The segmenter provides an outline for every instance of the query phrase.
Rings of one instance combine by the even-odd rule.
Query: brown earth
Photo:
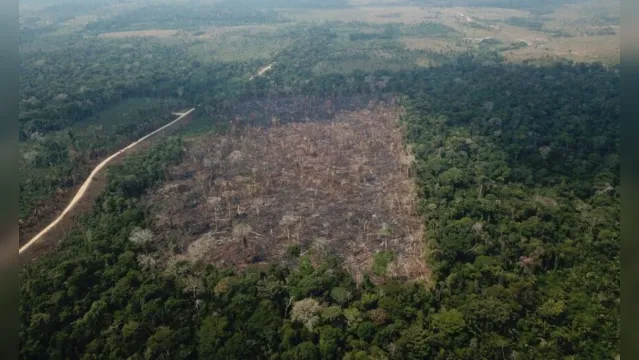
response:
[[[335,255],[342,259],[346,268],[359,280],[373,266],[373,255],[379,251],[391,251],[396,259],[387,267],[387,275],[407,279],[428,278],[429,270],[425,264],[422,220],[414,214],[416,191],[409,173],[412,156],[407,153],[402,141],[403,130],[398,124],[401,108],[395,105],[370,103],[367,109],[339,112],[330,120],[281,125],[275,117],[271,127],[248,127],[226,135],[208,135],[194,140],[189,144],[187,160],[169,171],[173,180],[148,195],[145,200],[150,206],[155,220],[151,230],[162,257],[153,261],[169,262],[182,260],[199,261],[240,270],[250,264],[295,261],[287,252],[294,244],[316,261],[328,255]]]

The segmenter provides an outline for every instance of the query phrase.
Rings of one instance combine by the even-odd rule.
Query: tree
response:
[[[173,345],[172,340],[171,329],[165,326],[161,326],[148,340],[144,354],[145,359],[168,359],[174,346]]]
[[[316,345],[310,341],[306,341],[301,343],[290,350],[282,354],[282,359],[289,360],[320,360],[320,353]]]
[[[241,223],[233,226],[232,233],[233,239],[239,243],[241,247],[244,258],[246,259],[246,249],[248,245],[247,237],[252,231],[252,227],[247,224]]]
[[[151,243],[153,239],[153,233],[148,229],[142,229],[137,227],[133,229],[129,238],[130,241],[144,249],[148,249],[148,248]]]
[[[307,298],[294,303],[291,311],[291,319],[300,322],[307,328],[311,331],[313,331],[313,328],[319,323],[320,319],[320,315],[322,307],[316,300],[311,298]]]
[[[198,342],[198,355],[202,358],[216,358],[217,353],[224,343],[225,339],[229,336],[229,321],[224,317],[210,315],[203,320],[197,334]]]
[[[394,359],[407,359],[411,360],[426,359],[431,357],[430,348],[427,342],[428,334],[420,325],[416,324],[403,331],[401,336],[395,344],[395,350],[391,352],[391,357]]]
[[[343,305],[350,301],[352,298],[352,293],[346,289],[342,287],[336,287],[331,290],[330,294],[331,298],[337,302],[338,304]]]

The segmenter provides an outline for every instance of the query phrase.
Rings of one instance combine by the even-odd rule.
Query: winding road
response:
[[[178,115],[179,117],[173,121],[165,125],[146,135],[113,154],[100,163],[95,167],[67,206],[57,218],[25,244],[19,248],[19,254],[22,253],[38,241],[51,230],[66,216],[68,212],[72,210],[78,202],[85,194],[94,178],[100,171],[104,167],[111,161],[126,151],[136,146],[150,137],[178,122],[195,110],[195,108],[194,108],[182,113],[173,113],[174,115]]]

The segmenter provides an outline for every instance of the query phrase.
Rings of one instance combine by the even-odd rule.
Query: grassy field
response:
[[[351,8],[300,10],[284,10],[287,16],[297,20],[320,23],[327,21],[360,22],[372,25],[395,24],[417,24],[425,22],[440,23],[456,30],[460,36],[450,36],[444,39],[426,35],[420,36],[402,34],[399,39],[408,49],[454,52],[485,47],[500,51],[508,61],[518,62],[529,59],[562,58],[585,62],[598,61],[608,64],[618,63],[620,50],[620,36],[618,23],[619,4],[612,1],[593,0],[588,2],[560,7],[553,12],[542,16],[521,10],[484,7],[454,7],[450,8],[405,6],[363,6]],[[488,39],[496,39],[492,47],[481,41]],[[521,47],[522,42],[528,46]]]
[[[195,43],[189,47],[189,53],[202,61],[237,61],[257,59],[270,59],[279,51],[292,44],[292,39],[285,31],[287,25],[275,26],[267,26],[260,25],[256,26],[225,27],[204,29],[200,32],[196,32],[194,37]]]

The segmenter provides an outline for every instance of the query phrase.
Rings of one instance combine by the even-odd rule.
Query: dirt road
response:
[[[179,113],[179,117],[173,121],[146,135],[113,154],[97,165],[92,171],[68,205],[58,217],[40,232],[21,247],[19,249],[19,253],[22,253],[38,241],[58,224],[76,205],[86,192],[94,178],[100,171],[104,167],[111,161],[126,151],[136,146],[150,137],[178,122],[195,110],[195,107],[183,113]]]
[[[257,74],[253,76],[251,76],[250,80],[254,79],[255,77],[260,76],[264,73],[272,68],[276,63],[277,62],[274,62],[269,65],[265,67],[260,70],[259,70]]]

